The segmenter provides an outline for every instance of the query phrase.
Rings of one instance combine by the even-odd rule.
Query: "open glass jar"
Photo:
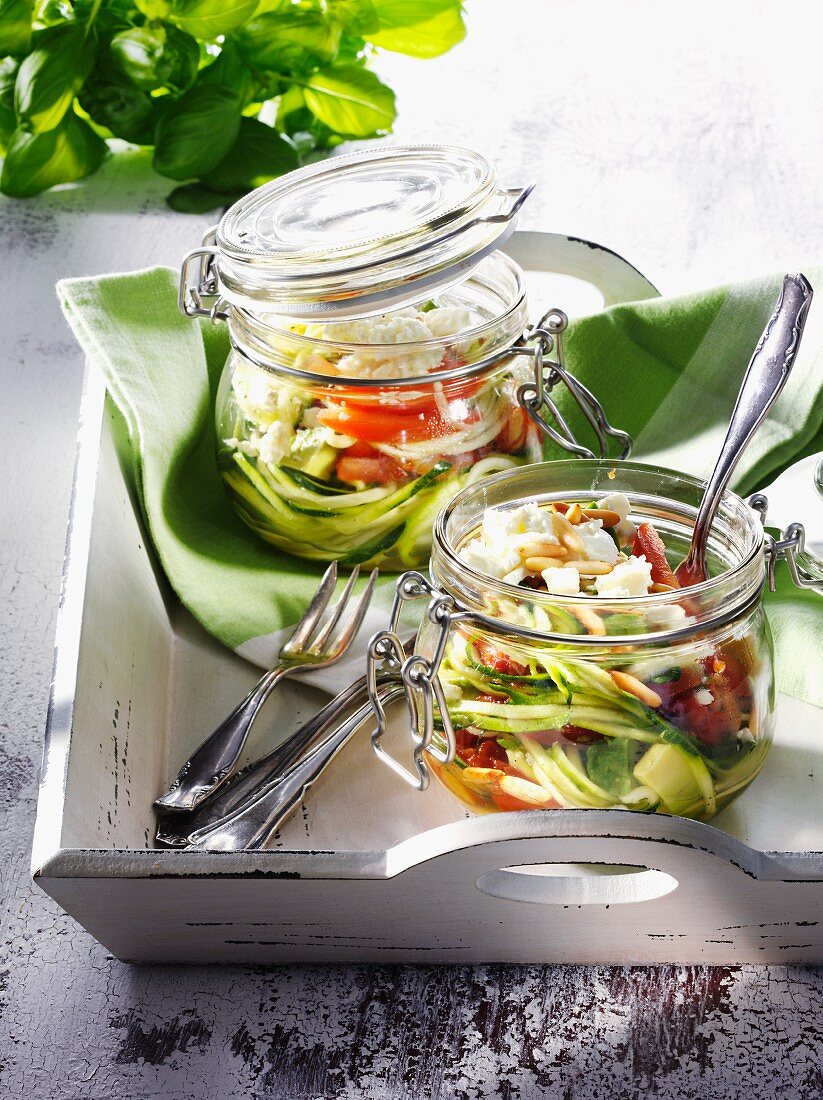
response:
[[[618,436],[625,454],[629,439],[610,428],[597,401],[563,370],[558,339],[566,318],[548,314],[545,325],[529,330],[524,279],[519,267],[498,249],[514,228],[517,213],[530,189],[501,189],[492,165],[474,152],[447,146],[372,149],[302,169],[261,188],[235,204],[182,266],[180,304],[185,314],[227,321],[232,347],[219,388],[216,413],[220,470],[239,515],[263,539],[302,558],[403,570],[428,560],[434,516],[455,493],[485,475],[540,458],[542,429],[577,453],[584,453],[563,422],[556,431],[544,419],[550,386],[562,380],[585,411],[603,449],[608,435]],[[543,357],[557,347],[557,364]]]
[[[441,506],[461,488],[484,475],[540,458],[539,431],[518,402],[518,388],[532,378],[527,358],[506,352],[522,335],[527,325],[525,293],[519,269],[503,253],[497,253],[483,260],[470,274],[435,296],[373,318],[308,323],[267,316],[235,315],[231,326],[235,345],[226,366],[217,401],[218,462],[239,513],[263,539],[307,559],[364,562],[401,570],[425,563],[430,549],[432,524]]]
[[[510,584],[474,569],[459,553],[478,529],[488,509],[511,511],[527,503],[550,510],[554,502],[585,504],[621,491],[631,500],[630,521],[654,523],[675,565],[685,556],[704,484],[688,476],[639,464],[574,460],[539,464],[492,476],[464,490],[441,512],[435,525],[430,581],[415,572],[399,578],[391,628],[374,637],[370,655],[371,693],[379,723],[373,741],[378,754],[414,785],[426,786],[429,768],[467,806],[477,812],[545,808],[618,808],[673,813],[708,821],[753,781],[771,745],[775,697],[770,636],[762,604],[766,557],[773,561],[779,547],[763,533],[762,497],[748,504],[731,492],[724,494],[708,545],[710,578],[698,586],[640,596],[563,596]],[[407,690],[416,774],[408,773],[381,745],[385,721],[375,676],[380,667],[394,667]],[[415,597],[429,600],[413,656],[404,656],[396,630],[402,604]],[[802,573],[807,582],[820,584],[820,573]]]

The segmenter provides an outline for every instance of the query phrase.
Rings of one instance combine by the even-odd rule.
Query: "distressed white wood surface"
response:
[[[823,975],[804,968],[449,968],[133,969],[114,962],[28,882],[28,860],[83,364],[57,310],[52,287],[56,277],[176,262],[207,221],[174,215],[161,205],[167,184],[149,175],[143,153],[110,164],[89,184],[36,201],[0,205],[3,270],[0,539],[3,629],[0,633],[0,889],[5,903],[0,935],[0,1095],[65,1100],[274,1096],[277,1100],[500,1097],[534,1100],[547,1096],[818,1097],[823,1089],[820,1052]],[[523,214],[522,227],[564,231],[612,245],[669,292],[776,268],[796,268],[823,255],[823,192],[820,187],[823,104],[814,6],[733,0],[674,6],[653,1],[470,0],[468,42],[443,59],[425,63],[386,57],[380,67],[399,92],[400,140],[451,140],[477,146],[507,163],[511,182],[536,175],[541,183]]]

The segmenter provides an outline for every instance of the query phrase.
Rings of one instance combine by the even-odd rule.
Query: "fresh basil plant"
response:
[[[321,155],[345,139],[376,137],[390,132],[396,114],[394,93],[367,66],[377,47],[425,59],[444,53],[465,36],[460,0],[0,0],[0,154],[4,156],[0,188],[7,196],[26,197],[95,172],[109,151],[108,138],[154,147],[154,170],[180,184],[166,200],[176,211],[203,212],[231,202],[242,193]]]

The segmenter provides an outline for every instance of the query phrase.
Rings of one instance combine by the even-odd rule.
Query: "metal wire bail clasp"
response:
[[[215,261],[218,251],[215,245],[217,226],[207,230],[200,247],[192,250],[185,256],[182,262],[178,292],[178,306],[181,312],[188,317],[207,316],[214,322],[227,319],[228,315],[219,291]]]
[[[791,523],[781,534],[780,539],[775,539],[767,533],[764,534],[768,587],[773,593],[776,589],[776,565],[779,560],[785,560],[795,586],[802,589],[811,589],[823,593],[823,563],[805,549],[805,527],[800,523]],[[768,505],[768,498],[762,493],[756,493],[748,499],[749,506],[759,513],[761,522],[765,528]]]
[[[531,418],[551,440],[566,451],[584,458],[609,458],[609,439],[615,439],[620,445],[619,458],[624,459],[630,455],[633,442],[628,434],[610,424],[600,403],[588,388],[565,368],[562,336],[568,325],[568,315],[557,309],[551,309],[526,336],[526,341],[534,343],[534,382],[521,385],[518,390],[518,399]],[[597,441],[597,453],[579,442],[551,396],[551,391],[560,381],[564,384],[591,427]],[[552,416],[553,424],[547,420],[544,409]],[[555,354],[551,361],[546,358],[553,350]]]
[[[407,783],[421,791],[428,787],[431,776],[426,757],[427,753],[443,764],[452,763],[456,750],[456,740],[438,673],[453,619],[454,603],[452,598],[437,591],[421,573],[410,571],[398,577],[389,628],[373,635],[370,641],[367,660],[367,688],[375,719],[371,742],[375,754]],[[408,710],[414,772],[410,771],[383,747],[382,740],[387,728],[387,718],[381,695],[385,690],[386,672],[395,683],[402,683]],[[431,658],[415,652],[407,658],[397,631],[403,606],[407,601],[428,598],[427,618],[440,629]],[[435,716],[435,707],[442,722],[444,749],[433,743]],[[378,672],[383,682],[378,691]]]

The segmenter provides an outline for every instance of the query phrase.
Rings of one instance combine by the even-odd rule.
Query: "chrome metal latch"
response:
[[[425,753],[445,765],[453,762],[456,751],[455,735],[438,673],[452,624],[461,615],[455,615],[455,604],[451,597],[437,591],[421,573],[410,571],[398,578],[388,629],[377,632],[370,640],[367,662],[367,691],[375,715],[375,727],[371,737],[372,747],[377,756],[407,783],[421,791],[428,787],[431,776]],[[403,685],[408,710],[414,772],[410,771],[385,749],[382,742],[387,726],[387,717],[378,690],[378,674],[384,691],[387,676]],[[416,652],[406,657],[398,631],[401,613],[406,601],[428,599],[427,617],[439,630],[433,654],[430,658]],[[442,726],[443,749],[433,741],[435,730],[435,706]]]
[[[768,588],[773,593],[776,589],[775,569],[778,561],[785,560],[794,584],[799,588],[815,590],[823,592],[823,564],[805,549],[805,527],[797,522],[789,525],[781,534],[780,539],[774,539],[769,533],[764,533]],[[764,528],[768,509],[768,499],[763,493],[756,493],[748,499],[749,506],[759,513]]]
[[[533,343],[534,367],[534,381],[520,386],[518,390],[518,400],[544,434],[560,447],[575,455],[586,458],[609,458],[609,439],[615,440],[620,444],[619,459],[629,458],[633,442],[627,433],[611,425],[601,404],[590,390],[566,369],[563,351],[563,334],[568,326],[568,315],[557,309],[552,309],[525,335],[526,346]],[[578,442],[572,430],[551,395],[551,391],[562,381],[591,428],[597,440],[597,453]],[[551,415],[552,423],[546,417],[547,412]],[[553,351],[554,359],[547,358]]]
[[[213,226],[204,235],[201,246],[187,253],[182,262],[178,292],[178,306],[181,312],[188,317],[207,316],[215,323],[228,318],[224,300],[220,296],[214,260],[218,253],[216,246],[216,236],[217,226]]]

